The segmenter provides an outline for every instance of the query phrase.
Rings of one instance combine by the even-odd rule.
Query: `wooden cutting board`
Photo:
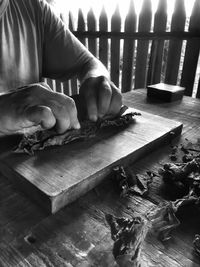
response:
[[[141,112],[143,116],[137,116],[132,124],[124,129],[105,129],[101,134],[96,137],[86,141],[79,141],[60,147],[54,147],[38,152],[33,156],[22,154],[11,154],[2,156],[0,151],[0,169],[3,174],[14,181],[23,192],[30,198],[36,201],[48,211],[54,213],[67,204],[73,201],[93,188],[103,180],[112,171],[113,167],[119,164],[128,164],[135,161],[149,152],[155,149],[163,143],[169,142],[173,136],[180,134],[182,129],[182,124],[178,122],[166,119],[149,113]],[[0,140],[0,147],[4,146],[6,141]]]

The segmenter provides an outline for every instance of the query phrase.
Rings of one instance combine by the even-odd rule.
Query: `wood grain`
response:
[[[38,202],[42,206],[49,211],[54,213],[67,204],[73,201],[93,188],[111,173],[113,167],[118,164],[122,164],[127,165],[130,161],[133,162],[158,146],[161,142],[170,141],[171,137],[170,133],[173,131],[177,134],[181,133],[182,124],[178,122],[169,120],[158,116],[143,112],[142,115],[136,118],[134,123],[130,125],[125,129],[111,129],[102,131],[98,136],[90,140],[77,142],[60,147],[55,147],[36,153],[34,156],[13,154],[2,158],[0,162],[1,171],[6,176],[13,179],[26,194]]]

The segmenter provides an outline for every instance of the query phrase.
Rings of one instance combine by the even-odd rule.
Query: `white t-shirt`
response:
[[[64,81],[71,77],[92,56],[86,49],[70,32],[59,18],[54,13],[49,5],[43,0],[0,0],[0,92],[7,92],[21,86],[41,81],[42,77],[47,77]]]

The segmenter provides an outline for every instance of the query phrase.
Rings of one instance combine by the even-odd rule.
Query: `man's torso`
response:
[[[2,0],[0,3],[0,92],[7,92],[16,88],[30,83],[37,82],[41,79],[42,71],[42,29],[35,11],[34,12],[34,7],[31,2],[38,2],[34,0]]]

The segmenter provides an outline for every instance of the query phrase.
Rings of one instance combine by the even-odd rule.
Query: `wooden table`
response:
[[[148,199],[145,199],[138,196],[131,196],[127,198],[120,198],[118,193],[113,185],[112,181],[108,179],[102,184],[74,203],[63,209],[53,216],[45,213],[41,208],[30,201],[22,194],[18,192],[12,184],[4,177],[0,174],[0,266],[34,266],[38,267],[43,266],[71,266],[81,267],[94,266],[101,266],[110,267],[114,266],[114,260],[112,254],[112,248],[113,242],[110,235],[110,229],[105,220],[105,214],[110,213],[118,217],[123,216],[130,217],[133,215],[141,215],[148,211],[153,206],[170,197],[165,192],[162,180],[158,177],[155,178],[151,187]],[[148,266],[161,266],[170,267],[181,266],[190,267],[200,266],[200,260],[193,251],[192,242],[195,234],[200,232],[200,215],[195,209],[187,208],[180,216],[181,225],[173,233],[172,237],[168,242],[164,244],[157,240],[146,239],[143,250],[148,260]],[[174,141],[174,143],[183,143],[186,138],[194,141],[198,137],[200,124],[200,100],[186,97],[181,102],[165,103],[156,103],[148,102],[146,98],[146,90],[140,89],[124,95],[124,102],[127,104],[134,103],[136,108],[142,110],[180,121],[184,124],[183,133],[181,137]],[[157,171],[161,161],[168,159],[170,145],[160,148],[131,166],[135,173],[143,173],[148,170]]]

